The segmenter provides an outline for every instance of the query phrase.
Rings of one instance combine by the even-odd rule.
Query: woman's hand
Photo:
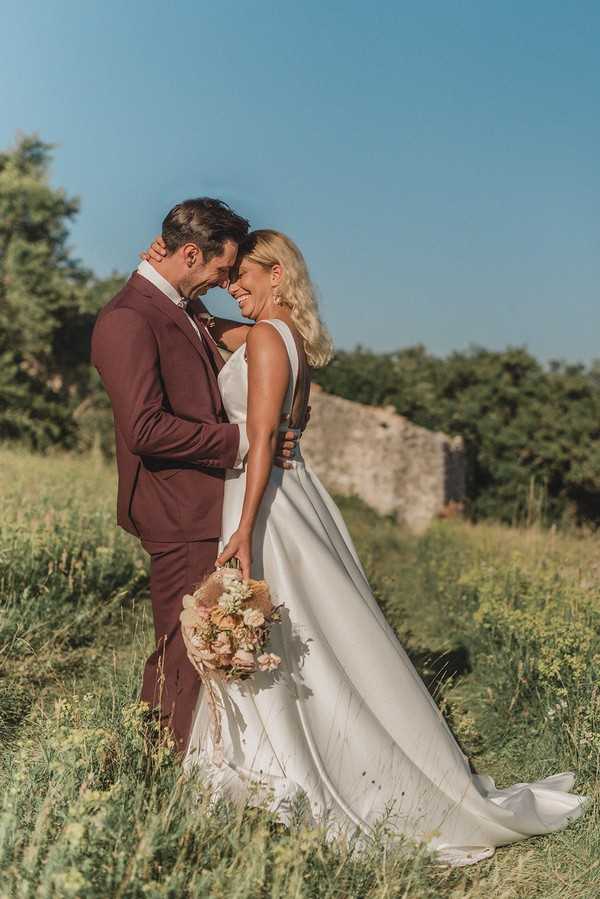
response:
[[[218,557],[216,561],[216,566],[222,566],[234,556],[239,560],[241,568],[242,578],[247,581],[251,576],[251,564],[252,560],[251,549],[252,536],[250,532],[244,531],[238,529],[232,536],[222,552]]]
[[[166,245],[160,235],[156,237],[148,250],[143,251],[139,254],[140,258],[146,261],[151,261],[159,263],[166,257],[167,253]]]

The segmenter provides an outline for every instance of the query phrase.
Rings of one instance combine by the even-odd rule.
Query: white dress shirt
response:
[[[176,305],[185,310],[187,309],[187,299],[181,296],[171,283],[166,279],[147,261],[143,260],[138,267],[137,272],[149,281],[172,301]],[[190,322],[200,339],[200,333],[197,324],[191,316],[188,316]]]
[[[185,310],[187,306],[187,299],[181,296],[172,284],[165,278],[146,260],[142,260],[138,266],[137,271],[140,275],[150,282],[176,305]],[[238,428],[240,432],[240,438],[237,457],[234,468],[237,469],[243,468],[244,463],[249,447],[245,424],[238,424]],[[187,315],[188,318],[200,341],[202,340],[198,326],[191,316]],[[212,336],[207,332],[209,339],[213,340]]]

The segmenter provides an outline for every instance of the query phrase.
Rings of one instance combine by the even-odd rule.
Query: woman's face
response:
[[[228,289],[230,294],[237,302],[241,313],[245,318],[257,320],[272,299],[272,269],[242,257],[237,267],[237,273],[233,274],[234,280],[230,284]]]

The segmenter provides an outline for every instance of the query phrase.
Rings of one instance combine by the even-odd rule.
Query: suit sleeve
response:
[[[197,464],[204,467],[233,468],[237,460],[240,432],[236,424],[191,421],[177,417],[166,410],[159,365],[159,356],[155,337],[149,324],[135,310],[120,308],[106,314],[97,321],[92,340],[92,361],[99,373],[111,400],[115,421],[131,453],[138,455]]]

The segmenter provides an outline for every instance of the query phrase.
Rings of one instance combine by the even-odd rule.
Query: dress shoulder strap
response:
[[[286,347],[291,369],[292,376],[288,391],[288,395],[286,403],[286,412],[290,413],[295,393],[299,370],[299,358],[297,346],[289,326],[283,321],[279,319],[266,319],[261,323],[266,323],[272,325],[279,333]]]

